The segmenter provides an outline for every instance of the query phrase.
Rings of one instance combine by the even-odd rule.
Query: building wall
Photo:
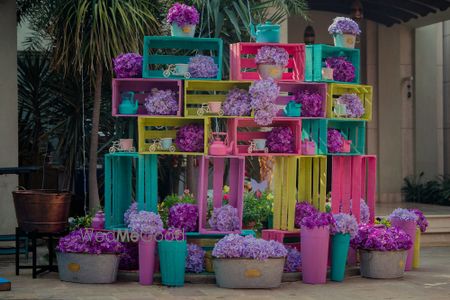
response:
[[[444,174],[450,175],[450,21],[445,21],[443,24],[443,88],[444,92],[443,107],[444,107],[443,112],[444,113],[443,120],[444,152]]]
[[[1,123],[0,128],[0,139],[2,142],[0,149],[0,167],[16,167],[18,164],[18,122],[17,99],[17,66],[16,43],[16,6],[15,1],[0,1],[0,67],[0,119]],[[15,189],[18,184],[18,180],[17,175],[0,175],[0,234],[14,233],[14,229],[16,225],[15,213],[11,192]]]

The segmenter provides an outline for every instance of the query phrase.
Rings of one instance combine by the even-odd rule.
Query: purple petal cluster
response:
[[[123,245],[117,240],[112,232],[95,231],[91,229],[80,228],[61,238],[60,239],[56,248],[59,251],[65,253],[78,253],[101,254],[120,254],[123,250]]]
[[[213,230],[222,231],[229,231],[238,230],[240,226],[240,222],[237,209],[232,206],[228,204],[218,208],[214,208],[211,217],[208,222]]]
[[[418,225],[422,233],[425,232],[429,224],[426,218],[421,210],[415,208],[411,209],[408,209],[413,212],[417,215],[417,227]]]
[[[327,140],[328,152],[333,153],[338,153],[342,151],[343,146],[344,142],[344,139],[340,131],[336,129],[330,128],[329,127],[327,134]]]
[[[205,254],[206,252],[199,246],[195,244],[188,244],[187,247],[186,268],[186,272],[196,273],[200,273],[204,271],[205,269]]]
[[[365,250],[388,251],[407,250],[411,248],[413,243],[410,236],[404,231],[396,227],[390,227],[388,228],[383,225],[373,225],[361,224],[358,230],[358,234],[351,240],[351,244],[353,248],[365,249]]]
[[[126,243],[122,243],[124,247],[124,249],[120,256],[119,269],[122,270],[138,270],[139,268],[139,258],[138,260],[139,255],[138,250],[138,243],[130,242],[124,242]]]
[[[169,9],[166,19],[169,24],[175,23],[179,26],[182,27],[186,25],[195,25],[199,23],[200,16],[197,10],[194,6],[189,6],[185,4],[181,4],[177,2]]]
[[[364,115],[365,110],[361,100],[356,94],[344,94],[337,99],[338,102],[346,105],[346,108],[349,115],[347,116],[354,118],[358,118]]]
[[[266,126],[271,124],[273,119],[276,115],[279,109],[275,103],[276,100],[279,95],[280,89],[276,82],[271,78],[267,78],[269,79],[264,79],[253,82],[249,90],[251,101],[251,106],[255,111],[255,122],[259,125]]]
[[[137,53],[128,53],[124,54],[121,54],[114,59],[113,58],[114,70],[117,78],[133,78],[142,76],[142,56]]]
[[[360,199],[360,223],[364,223],[365,224],[369,223],[370,217],[370,210],[364,199]]]
[[[198,124],[190,124],[182,126],[178,131],[177,130],[175,143],[180,150],[186,152],[203,152],[204,146],[204,129],[202,125]]]
[[[283,48],[279,47],[268,46],[264,46],[260,48],[259,48],[256,55],[255,60],[256,64],[267,64],[283,66],[283,67],[287,66],[289,58],[289,55],[287,51]]]
[[[418,217],[415,212],[412,211],[407,209],[401,208],[397,208],[388,216],[388,220],[391,222],[394,219],[404,221],[417,221]]]
[[[295,227],[300,228],[301,226],[301,222],[304,217],[310,216],[318,213],[318,211],[314,206],[309,203],[305,201],[298,203],[296,203],[295,216],[295,222],[294,220]]]
[[[189,59],[188,70],[192,78],[216,78],[218,71],[218,67],[213,58],[209,56],[200,55],[196,55]]]
[[[128,228],[133,232],[135,232],[141,235],[145,235],[154,236],[161,234],[163,230],[163,223],[160,217],[156,214],[152,212],[144,211],[140,211],[137,213],[133,214],[130,216]]]
[[[305,227],[311,229],[312,229],[316,227],[320,227],[332,225],[334,221],[333,218],[332,214],[324,212],[318,212],[314,214],[311,214],[313,215],[303,217],[300,223],[301,227]]]
[[[333,21],[333,23],[329,26],[328,31],[331,34],[349,34],[358,35],[362,32],[361,31],[358,24],[353,20],[349,18],[343,17],[336,17]]]
[[[267,137],[267,145],[270,152],[277,153],[294,153],[295,143],[294,135],[290,127],[274,127],[269,133]]]
[[[151,90],[151,92],[145,99],[145,107],[150,115],[176,115],[179,108],[178,103],[175,92],[169,89],[165,90],[159,90],[155,88]]]
[[[284,267],[284,272],[299,272],[301,265],[301,254],[296,248],[290,247],[286,247],[287,251],[288,251]]]
[[[127,210],[125,211],[124,216],[124,223],[127,227],[128,226],[130,219],[132,215],[138,212],[138,206],[137,202],[133,202]]]
[[[331,232],[334,234],[350,234],[351,238],[355,237],[358,231],[358,225],[357,221],[355,217],[349,214],[343,213],[339,213],[337,214],[333,214],[333,217],[334,221],[331,227]]]
[[[324,117],[323,104],[324,99],[321,94],[317,92],[306,90],[300,90],[294,95],[293,100],[297,103],[302,103],[301,117]]]
[[[325,61],[326,67],[334,69],[333,70],[333,78],[335,81],[348,82],[352,82],[355,78],[355,68],[353,64],[349,61],[348,61],[346,57],[340,56],[342,57],[328,57]]]
[[[197,205],[185,203],[179,203],[171,207],[169,211],[168,224],[171,227],[182,229],[186,232],[192,232],[197,230],[198,210]]]
[[[287,251],[285,247],[281,243],[274,241],[267,241],[262,239],[258,239],[250,235],[245,237],[235,234],[229,234],[217,242],[213,249],[212,256],[219,258],[247,258],[260,260],[264,260],[270,258],[275,258],[286,257]]]
[[[251,113],[251,104],[249,92],[244,89],[234,88],[227,93],[226,99],[223,103],[223,110],[225,115],[232,116],[249,116]]]

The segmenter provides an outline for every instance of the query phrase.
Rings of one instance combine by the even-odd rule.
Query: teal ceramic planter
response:
[[[171,35],[175,37],[194,37],[195,33],[196,25],[185,25],[181,27],[177,24],[175,23],[171,25]]]
[[[187,249],[187,244],[186,240],[180,241],[168,241],[164,240],[159,242],[158,243],[158,252],[160,260],[160,267],[162,284],[169,286],[184,286],[185,269]]]
[[[345,271],[348,254],[349,247],[350,243],[350,234],[335,234],[332,238],[332,252],[331,269],[330,278],[332,281],[336,281],[340,282],[344,280],[345,275]]]

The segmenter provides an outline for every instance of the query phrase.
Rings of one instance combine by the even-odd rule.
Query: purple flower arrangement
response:
[[[168,223],[169,227],[177,228],[182,229],[186,232],[192,232],[197,230],[198,210],[196,204],[183,203],[179,203],[171,207],[169,211]]]
[[[422,233],[425,232],[429,224],[426,218],[421,210],[413,208],[414,209],[408,209],[413,212],[417,215],[417,225]]]
[[[344,143],[344,139],[340,131],[336,129],[330,128],[329,128],[327,132],[327,142],[328,152],[333,153],[337,153],[342,152],[343,147]]]
[[[302,103],[301,117],[324,117],[323,105],[324,99],[320,93],[307,90],[300,90],[294,95],[293,100],[297,103]]]
[[[350,234],[351,238],[355,237],[358,231],[358,225],[357,221],[355,217],[349,214],[343,213],[339,213],[337,214],[333,214],[333,217],[334,221],[332,224],[331,228],[331,232],[334,234]]]
[[[360,98],[355,94],[345,94],[341,96],[336,100],[338,102],[346,105],[347,112],[349,117],[354,118],[359,118],[364,115],[365,111],[364,107]]]
[[[212,255],[217,258],[246,258],[250,259],[263,260],[271,258],[277,258],[286,257],[287,253],[288,253],[285,247],[281,243],[274,241],[267,241],[262,239],[258,239],[250,235],[244,237],[237,234],[229,234],[217,242],[212,252]]]
[[[232,206],[228,204],[215,209],[214,207],[211,217],[208,222],[213,230],[222,231],[229,231],[238,230],[240,226],[240,223],[237,209]]]
[[[194,6],[189,6],[185,4],[181,4],[177,2],[169,9],[166,19],[168,23],[172,25],[174,23],[181,27],[188,25],[195,25],[199,23],[200,17],[199,13]]]
[[[225,115],[232,116],[249,116],[251,113],[251,104],[249,92],[247,90],[236,88],[234,88],[227,93],[226,99],[223,103],[223,110]]]
[[[125,212],[124,215],[124,222],[126,226],[128,226],[130,219],[132,215],[138,212],[138,207],[137,202],[133,202]]]
[[[370,217],[370,210],[364,199],[360,199],[360,223],[364,223],[365,224],[369,223]]]
[[[256,64],[263,64],[278,65],[284,67],[288,64],[289,56],[289,55],[285,49],[280,47],[266,46],[262,46],[264,47],[259,48],[255,57],[255,60]]]
[[[82,228],[71,232],[60,239],[56,248],[59,251],[65,253],[77,253],[100,254],[120,254],[123,250],[123,244],[116,240],[114,234],[111,232],[106,232],[96,231],[89,229]]]
[[[390,251],[407,250],[412,247],[413,243],[409,235],[404,231],[396,227],[390,227],[388,228],[383,225],[373,225],[361,224],[358,230],[358,234],[351,240],[351,244],[353,248],[357,248],[366,250],[383,251]]]
[[[216,78],[218,71],[218,67],[213,58],[209,56],[200,55],[196,55],[189,59],[188,70],[192,78]]]
[[[251,101],[251,106],[255,111],[255,121],[258,125],[265,126],[270,125],[273,119],[276,115],[279,109],[275,103],[275,101],[279,95],[280,89],[276,82],[271,78],[267,78],[269,79],[264,79],[253,82],[249,90]]]
[[[151,90],[151,92],[145,99],[145,107],[150,115],[176,115],[179,108],[178,106],[178,102],[176,98],[176,93],[171,90],[159,90],[155,88]]]
[[[267,146],[270,152],[277,153],[294,153],[295,143],[294,135],[290,127],[274,127],[269,133],[267,137]]]
[[[199,246],[195,244],[188,244],[187,247],[186,268],[185,267],[186,272],[195,273],[200,273],[204,271],[205,269],[205,251]]]
[[[326,58],[325,63],[326,67],[334,69],[333,70],[333,78],[335,81],[348,82],[352,82],[355,78],[355,68],[353,64],[349,61],[348,61],[346,57],[340,56],[342,57],[330,57]]]
[[[295,227],[300,228],[301,226],[302,218],[307,217],[318,213],[318,211],[314,206],[309,203],[305,201],[302,202],[298,203],[296,203],[295,214],[295,222],[294,220]]]
[[[301,254],[296,248],[290,247],[286,247],[287,251],[288,251],[284,267],[284,272],[298,272],[300,271],[301,263]]]
[[[395,220],[406,221],[412,221],[416,222],[418,218],[418,217],[415,212],[411,211],[407,209],[401,208],[397,208],[389,215],[388,219],[391,223],[395,218]]]
[[[311,229],[315,228],[316,227],[324,227],[332,225],[334,221],[333,218],[332,214],[324,212],[317,212],[317,213],[307,216],[303,217],[300,223],[301,227],[305,227]]]
[[[156,214],[152,212],[144,211],[139,211],[139,212],[131,215],[130,218],[128,228],[133,232],[135,232],[141,235],[148,235],[154,237],[162,233],[163,229],[163,223],[160,217]]]
[[[124,242],[126,243],[122,243],[124,247],[124,249],[120,256],[119,269],[122,270],[137,270],[139,269],[138,254],[138,243],[130,242]]]
[[[141,77],[142,73],[142,56],[137,53],[127,53],[125,54],[121,54],[114,59],[113,58],[114,70],[117,78],[130,78]]]
[[[361,31],[358,24],[353,20],[349,18],[343,17],[336,17],[333,21],[333,23],[329,26],[328,31],[331,34],[349,34],[358,35],[362,32]]]
[[[189,124],[183,126],[178,130],[176,134],[176,138],[175,142],[177,146],[181,151],[190,152],[203,152],[204,146],[204,130],[202,125],[198,124]]]

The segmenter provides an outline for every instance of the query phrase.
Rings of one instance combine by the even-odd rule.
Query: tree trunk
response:
[[[98,190],[97,175],[97,156],[98,142],[99,120],[100,116],[101,96],[101,92],[103,71],[103,67],[101,63],[97,63],[96,70],[96,76],[94,90],[94,100],[93,111],[92,124],[90,145],[89,164],[89,210],[92,212],[99,207],[100,203]]]

